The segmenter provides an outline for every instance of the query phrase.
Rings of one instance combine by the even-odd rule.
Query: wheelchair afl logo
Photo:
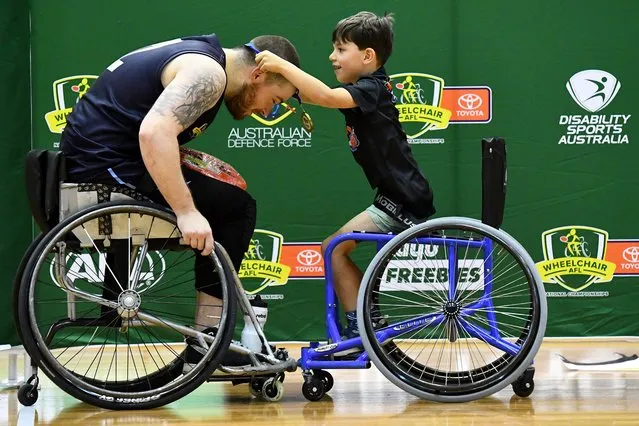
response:
[[[565,226],[546,231],[542,235],[542,245],[544,257],[544,261],[538,262],[537,266],[543,282],[558,284],[572,292],[578,292],[595,283],[602,283],[611,281],[615,272],[616,264],[606,260],[606,253],[608,242],[608,233],[600,229],[584,226]]]
[[[256,229],[251,239],[249,247],[245,255],[238,274],[242,281],[243,286],[247,294],[255,294],[270,286],[278,286],[285,285],[288,280],[291,268],[285,265],[280,262],[281,258],[283,241],[283,235],[267,230]]]
[[[97,78],[95,75],[75,75],[77,76],[66,77],[53,82],[53,96],[55,109],[45,114],[45,120],[49,128],[52,133],[61,133],[66,125],[66,117],[71,112],[73,107],[86,93]]]
[[[75,253],[69,253],[66,257],[66,276],[69,281],[73,283],[77,280],[83,280],[90,283],[104,283],[106,267],[106,256],[103,252],[99,255],[86,253],[77,254]],[[159,252],[152,251],[147,253],[140,274],[137,289],[138,292],[143,292],[157,285],[161,280],[164,275],[166,268],[166,262],[163,256]],[[54,283],[56,283],[55,274],[55,262],[51,262],[50,271],[50,275]],[[137,269],[139,261],[137,258],[132,267],[133,270]]]
[[[444,90],[444,82],[442,78],[427,74],[417,73],[401,73],[390,76],[393,95],[398,101],[396,105],[399,112],[399,119],[409,139],[415,139],[432,129],[447,129],[452,112],[441,107]]]

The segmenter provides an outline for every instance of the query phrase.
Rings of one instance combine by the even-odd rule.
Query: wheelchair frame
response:
[[[334,249],[343,241],[370,242],[376,243],[378,255],[380,250],[400,234],[386,234],[359,232],[352,232],[339,235],[329,242],[326,248],[324,258],[325,282],[325,299],[326,343],[315,341],[310,342],[308,347],[302,348],[301,356],[298,362],[305,380],[302,386],[302,391],[306,398],[312,401],[319,400],[333,385],[333,378],[325,369],[363,369],[371,367],[371,361],[366,349],[356,353],[354,359],[347,356],[335,357],[340,353],[365,346],[361,337],[362,327],[360,318],[360,336],[342,341],[341,333],[342,327],[339,317],[338,302],[334,287],[332,257]],[[491,254],[493,250],[493,242],[488,237],[478,241],[433,236],[419,238],[410,241],[415,243],[449,247],[447,265],[449,277],[448,297],[451,301],[456,293],[455,282],[458,247],[468,247],[481,250],[484,268],[484,280],[489,283],[483,289],[483,293],[479,300],[466,306],[460,311],[462,315],[469,315],[479,310],[487,308],[488,334],[480,328],[461,319],[461,326],[468,335],[483,341],[512,356],[519,353],[521,346],[510,342],[502,337],[498,328],[491,295],[492,287],[493,262]],[[377,342],[384,342],[402,334],[428,326],[436,326],[446,320],[444,312],[423,315],[386,325],[374,332]],[[514,392],[521,397],[528,397],[534,389],[534,368],[531,363],[511,384]],[[367,269],[360,291],[360,298],[369,271]],[[319,376],[322,386],[312,377]],[[381,261],[374,258],[369,265]],[[453,220],[457,218],[441,218],[440,220]],[[545,327],[545,316],[543,322]]]
[[[234,384],[249,383],[249,391],[256,396],[261,396],[268,401],[279,401],[283,395],[283,382],[285,372],[294,372],[297,368],[296,360],[290,357],[285,349],[272,349],[261,328],[240,281],[235,271],[227,271],[216,256],[212,256],[217,269],[224,270],[232,277],[230,285],[234,290],[237,297],[237,303],[244,317],[248,317],[255,328],[266,353],[256,353],[240,344],[232,343],[221,351],[229,350],[247,356],[250,360],[250,365],[232,367],[219,365],[215,372],[207,381],[230,381]],[[82,213],[98,205],[103,208],[136,202],[131,197],[132,193],[126,188],[114,187],[125,191],[125,195],[113,191],[111,201],[100,202],[100,196],[93,191],[83,192],[78,191],[78,184],[61,183],[59,187],[59,210],[54,219],[46,222],[50,227],[43,227],[43,236],[48,232],[59,216],[61,224],[82,217]],[[111,309],[118,309],[121,304],[94,296],[76,288],[66,275],[65,264],[65,243],[58,243],[54,272],[56,285],[67,294],[68,317],[56,322],[49,330],[44,340],[45,346],[51,342],[55,333],[66,327],[73,326],[86,326],[81,319],[76,321],[75,301],[79,299],[91,301]],[[208,345],[212,344],[215,338],[209,335],[166,319],[159,319],[144,312],[135,312],[139,319],[158,326],[171,328]],[[39,384],[37,364],[31,355],[32,374],[19,389],[18,398],[23,405],[32,405],[37,401]],[[132,265],[130,286],[127,291],[136,287],[141,274],[142,262]],[[144,256],[148,249],[148,242],[143,239],[133,244],[135,256]],[[23,261],[16,277],[16,297],[27,262]],[[32,244],[25,256],[25,261],[38,254],[33,251],[42,238],[38,237]],[[226,265],[233,265],[222,245],[216,244],[216,251],[222,255]],[[114,231],[121,227],[115,213],[110,225]],[[165,207],[150,203],[149,208],[166,211]],[[137,326],[134,320],[130,326]],[[86,235],[93,242],[93,237]],[[20,332],[20,339],[25,340]]]

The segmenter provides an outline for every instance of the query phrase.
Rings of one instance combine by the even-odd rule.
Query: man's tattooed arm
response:
[[[164,90],[142,122],[140,128],[139,138],[142,157],[147,170],[168,203],[177,215],[178,219],[198,215],[188,187],[182,176],[180,165],[179,147],[177,137],[183,130],[187,128],[203,113],[214,106],[223,94],[226,82],[226,76],[223,68],[211,59],[200,55],[182,55],[178,69],[166,71],[171,77],[165,81],[163,77]]]
[[[223,71],[214,73],[208,70],[190,71],[182,75],[178,74],[175,78],[165,89],[152,108],[150,112],[166,117],[170,117],[178,123],[182,130],[187,128],[201,115],[215,104],[223,93],[225,86],[225,76]]]

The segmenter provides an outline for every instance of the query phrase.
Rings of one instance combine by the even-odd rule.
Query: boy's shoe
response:
[[[378,309],[373,309],[372,314],[373,329],[377,330],[385,327],[389,325],[388,324],[386,317],[381,314]],[[359,333],[358,326],[356,321],[349,323],[347,327],[342,330],[342,340],[345,340],[356,337],[359,337]]]
[[[342,330],[342,340],[346,340],[358,337],[360,336],[358,327],[356,322],[352,322]],[[380,312],[375,309],[372,314],[373,326],[375,330],[386,327],[388,324],[386,317],[382,316]],[[357,347],[349,349],[333,354],[338,357],[356,358],[363,352],[363,347]]]

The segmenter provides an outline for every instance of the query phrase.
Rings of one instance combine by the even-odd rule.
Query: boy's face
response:
[[[328,58],[331,62],[337,79],[340,83],[354,83],[364,72],[368,62],[366,49],[362,50],[353,42],[337,41],[333,45],[334,49]]]

